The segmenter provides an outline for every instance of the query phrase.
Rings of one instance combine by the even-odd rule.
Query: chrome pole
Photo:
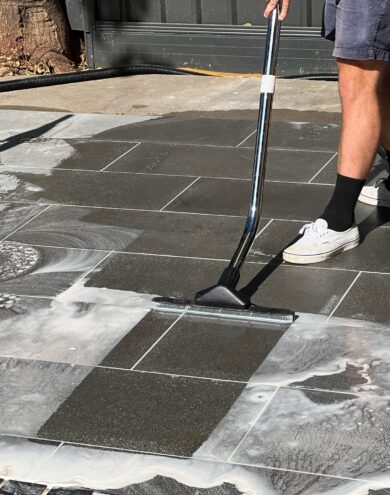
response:
[[[260,103],[253,170],[252,181],[252,187],[250,205],[244,232],[237,249],[229,265],[222,275],[219,283],[227,285],[231,287],[235,287],[239,281],[240,269],[253,244],[259,225],[263,200],[263,195],[265,176],[270,124],[272,107],[275,85],[275,76],[279,47],[281,23],[279,19],[280,6],[273,11],[268,23],[265,56],[261,88]]]

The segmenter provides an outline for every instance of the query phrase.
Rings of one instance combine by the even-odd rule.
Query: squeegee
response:
[[[155,298],[153,302],[157,303],[157,310],[172,313],[184,313],[190,315],[213,317],[228,319],[283,324],[293,323],[295,316],[295,312],[284,309],[266,308],[252,304],[250,297],[237,290],[240,277],[240,270],[255,240],[261,216],[266,167],[270,122],[275,84],[275,76],[279,47],[281,24],[279,17],[280,8],[276,8],[268,20],[268,24],[263,73],[261,83],[260,102],[252,179],[252,186],[250,206],[243,235],[229,265],[223,272],[217,284],[196,294],[194,301],[183,300],[171,298]]]

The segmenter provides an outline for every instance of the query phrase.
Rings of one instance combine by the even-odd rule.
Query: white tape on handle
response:
[[[261,93],[269,93],[273,94],[275,90],[276,77],[272,75],[264,75],[262,76],[261,87]]]

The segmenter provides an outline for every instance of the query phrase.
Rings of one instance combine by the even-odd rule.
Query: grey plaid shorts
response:
[[[323,21],[323,36],[335,42],[334,56],[339,58],[359,60],[375,60],[390,61],[390,0],[326,0]]]

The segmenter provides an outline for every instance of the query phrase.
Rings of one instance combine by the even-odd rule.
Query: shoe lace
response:
[[[326,235],[328,231],[327,223],[324,219],[319,219],[315,222],[313,222],[305,225],[301,228],[300,233],[310,240],[313,240],[318,239]]]

